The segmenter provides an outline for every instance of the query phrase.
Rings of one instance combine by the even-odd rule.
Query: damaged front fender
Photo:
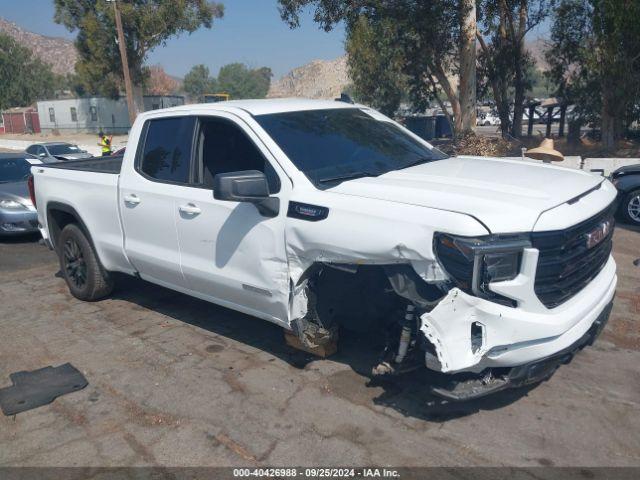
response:
[[[286,228],[286,245],[291,285],[290,310],[289,322],[293,322],[309,313],[306,280],[316,265],[379,266],[386,269],[397,265],[397,270],[387,272],[390,281],[398,294],[420,305],[431,305],[433,297],[420,302],[420,283],[435,285],[447,283],[448,277],[435,257],[432,245],[435,232],[441,230],[443,225],[463,235],[481,235],[487,233],[486,229],[476,220],[468,215],[418,206],[325,192],[307,191],[303,201],[309,204],[320,205],[328,212],[327,217],[320,221],[312,222],[297,218],[288,218]]]

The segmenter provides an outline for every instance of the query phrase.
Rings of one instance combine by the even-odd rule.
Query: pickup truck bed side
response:
[[[45,168],[54,168],[68,170],[83,171],[100,173],[119,174],[122,168],[123,156],[116,157],[111,157],[95,159],[88,159],[60,162],[41,165]]]
[[[57,164],[40,165],[34,171],[34,180],[40,223],[48,227],[43,233],[44,240],[56,248],[56,237],[68,223],[77,223],[82,225],[94,246],[98,258],[106,270],[133,274],[135,270],[128,261],[124,251],[124,237],[120,219],[118,193],[119,176],[114,167],[121,163],[122,159],[108,160],[110,168],[95,168],[102,160],[87,160]],[[71,168],[64,168],[72,163]],[[69,176],[72,171],[73,179]]]

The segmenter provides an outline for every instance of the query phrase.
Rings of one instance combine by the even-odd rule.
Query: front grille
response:
[[[612,242],[615,205],[613,204],[603,211],[587,220],[565,230],[544,232],[535,232],[531,234],[532,246],[540,250],[535,283],[535,292],[542,303],[548,308],[554,308],[565,302],[581,291],[587,284],[597,276],[607,262],[612,249]],[[587,247],[587,235],[608,219],[612,222],[609,234],[599,243],[591,248]]]

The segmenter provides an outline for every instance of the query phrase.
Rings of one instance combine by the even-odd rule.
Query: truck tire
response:
[[[71,293],[75,297],[84,301],[96,301],[110,294],[113,289],[113,280],[107,271],[102,267],[92,246],[86,235],[78,225],[72,223],[65,226],[57,239],[58,253],[61,271]]]
[[[622,201],[620,205],[620,212],[624,220],[636,226],[640,226],[640,189],[636,189],[628,193],[624,196]]]

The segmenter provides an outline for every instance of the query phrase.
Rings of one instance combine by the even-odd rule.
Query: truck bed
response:
[[[66,161],[38,165],[38,167],[85,171],[112,174],[119,174],[122,166],[123,156],[115,156],[113,157],[98,157],[89,159]]]

